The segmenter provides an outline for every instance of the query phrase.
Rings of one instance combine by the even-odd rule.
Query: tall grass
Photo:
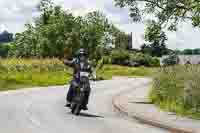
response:
[[[137,76],[143,76],[150,77],[156,72],[157,68],[141,67],[131,67],[116,65],[104,65],[102,69],[97,72],[97,74],[99,77],[103,77],[103,79],[109,79],[113,77],[114,76],[130,76],[128,77]]]
[[[160,69],[156,76],[154,78],[153,89],[150,95],[151,100],[158,105],[163,109],[170,111],[176,112],[178,114],[194,118],[200,119],[200,66],[196,65],[188,65],[184,66],[180,66],[168,67]]]
[[[41,86],[58,85],[62,85],[68,83],[66,82],[70,80],[71,75],[70,68],[64,66],[62,62],[60,60],[56,59],[19,59],[12,58],[14,59],[0,59],[0,90],[14,89],[22,87]]]
[[[61,60],[55,59],[29,59],[11,58],[9,59],[0,59],[0,91],[5,90],[15,89],[28,87],[37,86],[45,86],[58,85],[62,85],[66,84],[71,80],[72,76],[72,68],[67,67],[63,64]],[[105,65],[100,69],[98,69],[97,73],[97,77],[100,79],[110,79],[114,76],[151,76],[155,69],[151,68],[140,67],[138,68],[131,67],[127,67],[115,65]]]

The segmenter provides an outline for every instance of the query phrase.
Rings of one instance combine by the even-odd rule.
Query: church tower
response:
[[[132,31],[131,34],[128,35],[128,49],[131,50],[133,49],[133,45],[132,40],[133,42],[132,35]]]

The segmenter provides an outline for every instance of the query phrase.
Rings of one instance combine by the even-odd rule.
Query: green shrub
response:
[[[150,56],[151,55],[141,53],[139,52],[131,52],[124,50],[113,50],[110,55],[110,57],[107,57],[106,55],[105,59],[104,64],[109,64],[122,65],[135,67],[142,66],[151,67],[155,67],[160,66],[160,60],[158,58]]]
[[[8,52],[10,47],[9,46],[8,44],[0,44],[0,57],[4,57],[4,58],[8,56]]]
[[[169,66],[178,64],[179,60],[178,56],[174,54],[173,55],[169,55],[169,56],[163,59],[162,64],[165,66]]]
[[[108,56],[104,56],[102,57],[103,61],[103,64],[111,64],[112,63],[112,59]]]
[[[131,54],[130,59],[130,65],[133,66],[143,66],[152,67],[156,67],[160,65],[160,63],[159,59],[158,59],[154,57],[152,57],[149,55],[141,53],[134,53],[136,54]]]
[[[144,65],[145,59],[144,60],[144,55],[141,53],[134,53],[136,54],[131,54],[130,59],[130,65],[133,66],[137,66]]]
[[[130,56],[129,52],[125,50],[114,50],[111,52],[111,56],[110,54],[111,58],[112,64],[123,65],[128,65],[129,64],[129,60]]]
[[[150,66],[151,65],[153,67],[159,67],[160,65],[160,59],[155,57],[154,56],[151,60]]]

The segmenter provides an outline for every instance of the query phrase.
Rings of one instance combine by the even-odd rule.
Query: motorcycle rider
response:
[[[80,80],[80,73],[81,71],[88,72],[91,74],[92,74],[92,68],[87,56],[88,56],[86,51],[84,50],[86,49],[80,49],[77,54],[77,57],[70,61],[71,60],[66,59],[64,60],[64,64],[73,67],[74,71],[73,69],[73,79],[70,84],[69,90],[67,94],[66,100],[67,102],[65,106],[68,107],[70,107],[72,100],[72,99],[74,95],[74,90],[79,86]],[[88,83],[88,91],[86,91],[86,101],[85,99],[83,108],[84,110],[88,110],[87,104],[88,104],[90,92],[91,90],[89,82]]]

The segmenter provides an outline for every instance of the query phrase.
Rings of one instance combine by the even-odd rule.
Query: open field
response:
[[[43,86],[58,85],[62,85],[67,83],[71,78],[71,73],[70,68],[66,67],[62,64],[62,62],[57,59],[44,59],[40,60],[36,59],[2,59],[0,62],[0,90],[14,89],[19,88],[29,87],[36,86]]]
[[[62,85],[66,84],[71,80],[72,76],[72,69],[64,65],[61,60],[55,59],[18,59],[14,58],[12,59],[0,59],[0,91],[14,89],[29,87],[40,86]],[[150,76],[153,72],[153,70],[155,69],[142,67],[138,68],[133,68],[121,66],[113,65],[105,65],[103,68],[97,71],[97,76],[98,74],[99,79],[109,79],[113,77],[111,76]]]
[[[157,68],[140,67],[129,67],[117,65],[105,65],[102,69],[97,72],[97,76],[98,74],[99,76],[104,78],[105,79],[109,79],[113,77],[111,76],[128,76],[130,77],[135,76],[139,76],[139,77],[141,76],[150,77],[154,75],[157,69]]]

